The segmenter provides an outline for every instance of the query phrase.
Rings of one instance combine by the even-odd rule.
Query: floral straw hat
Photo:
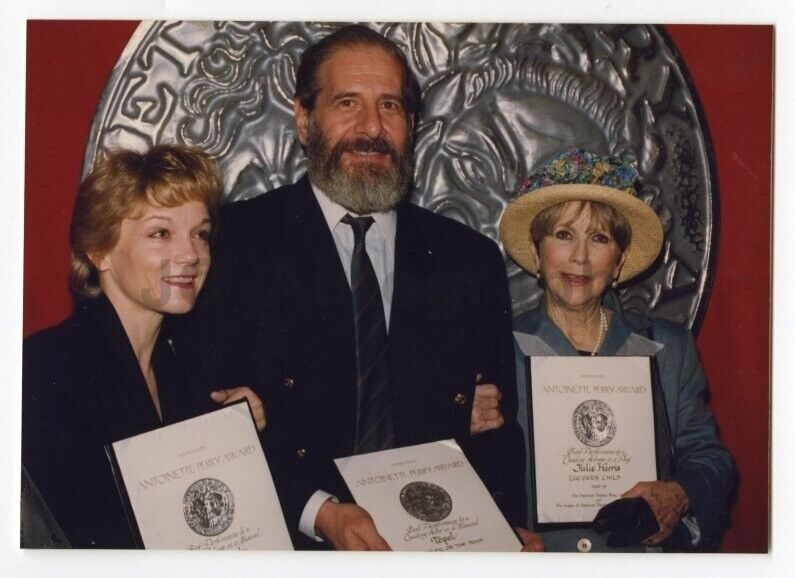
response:
[[[521,194],[506,208],[500,223],[500,234],[505,249],[515,262],[531,274],[537,275],[537,265],[532,250],[531,226],[536,216],[545,209],[557,204],[570,201],[595,201],[611,206],[626,218],[631,228],[631,242],[626,251],[626,257],[618,281],[623,282],[641,273],[655,260],[662,246],[663,235],[662,224],[654,211],[635,195],[634,183],[639,174],[633,166],[615,157],[605,157],[580,149],[570,149],[534,172],[524,181],[519,190]]]

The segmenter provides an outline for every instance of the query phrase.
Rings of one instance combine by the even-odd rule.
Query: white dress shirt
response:
[[[381,293],[387,332],[389,327],[394,284],[395,245],[397,217],[394,210],[370,214],[374,221],[365,235],[365,249],[374,269]],[[319,204],[336,246],[349,286],[351,282],[351,263],[354,245],[354,237],[352,228],[340,220],[350,212],[330,198],[314,184],[310,184]],[[317,490],[308,501],[303,510],[299,523],[299,530],[307,536],[317,541],[322,541],[313,530],[317,514],[323,503],[330,499],[336,502],[337,498],[322,490]]]

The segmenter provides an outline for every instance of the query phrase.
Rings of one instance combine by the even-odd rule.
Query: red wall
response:
[[[71,300],[67,287],[69,259],[68,226],[82,167],[83,156],[93,115],[107,78],[138,22],[84,21],[30,21],[28,25],[26,106],[24,266],[23,295],[23,331],[25,335],[57,323],[71,311]]]
[[[698,343],[712,390],[712,404],[721,427],[721,435],[736,458],[741,477],[738,500],[733,512],[733,525],[723,541],[724,552],[766,552],[768,543],[769,369],[772,52],[773,27],[672,26],[667,29],[685,61],[700,95],[714,143],[720,191],[720,245],[714,287]],[[138,23],[124,22],[34,21],[28,24],[24,283],[23,328],[26,335],[58,322],[69,313],[71,303],[66,286],[68,263],[67,229],[72,203],[80,173],[84,149],[94,110],[109,73]]]
[[[771,181],[773,78],[773,26],[669,26],[668,30],[686,63],[699,93],[712,137],[717,166],[720,197],[720,235],[717,268],[711,297],[698,341],[701,356],[712,390],[712,406],[717,416],[722,438],[734,455],[740,475],[739,497],[733,513],[733,527],[723,540],[724,551],[766,552],[768,542],[769,435],[771,248]]]

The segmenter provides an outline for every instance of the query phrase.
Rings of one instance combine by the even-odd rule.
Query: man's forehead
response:
[[[337,46],[331,51],[323,64],[327,63],[334,58],[360,59],[365,62],[369,61],[374,55],[378,57],[382,56],[391,59],[398,67],[400,64],[396,55],[380,44],[370,43],[354,43]]]
[[[356,83],[366,85],[371,83],[392,84],[400,91],[403,71],[401,64],[395,55],[378,45],[371,45],[357,44],[348,46],[341,46],[334,50],[318,69],[318,81],[320,90],[327,88],[329,83],[335,85],[334,89],[341,88],[336,85],[343,83]]]

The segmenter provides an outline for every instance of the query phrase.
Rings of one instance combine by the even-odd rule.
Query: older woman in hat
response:
[[[633,194],[638,174],[630,164],[574,148],[548,162],[525,181],[519,195],[506,210],[499,227],[503,243],[513,260],[538,280],[544,291],[541,305],[515,318],[519,396],[519,420],[528,436],[527,391],[524,356],[654,356],[664,401],[657,409],[667,442],[659,445],[660,480],[643,480],[627,488],[622,498],[643,498],[652,533],[623,548],[628,550],[714,548],[726,523],[729,497],[733,487],[733,460],[717,436],[714,418],[706,404],[707,386],[692,337],[687,329],[676,324],[623,311],[614,289],[642,273],[654,262],[662,246],[663,230],[656,213]],[[546,551],[611,551],[608,536],[588,528],[541,532]],[[627,542],[621,520],[630,526],[639,521],[629,514],[612,525],[615,534]],[[528,455],[527,490],[532,502],[533,464]],[[533,503],[528,527],[533,528]]]
[[[75,301],[74,313],[62,323],[25,339],[23,350],[22,464],[50,512],[71,546],[86,548],[124,548],[136,545],[104,450],[107,444],[206,412],[244,396],[248,398],[260,431],[266,424],[261,400],[247,387],[211,392],[197,391],[188,378],[182,341],[173,332],[169,319],[192,310],[210,267],[210,244],[223,182],[216,162],[200,151],[181,146],[159,145],[143,153],[120,149],[100,159],[79,189],[70,226],[71,263],[70,282]],[[24,545],[34,547],[48,545],[48,540],[25,534]],[[33,528],[23,520],[23,530]]]

